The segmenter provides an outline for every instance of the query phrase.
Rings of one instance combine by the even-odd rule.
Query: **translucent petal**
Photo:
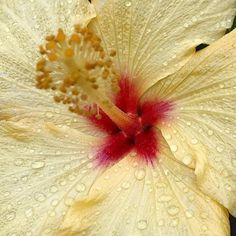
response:
[[[176,108],[172,118],[168,123],[162,125],[161,129],[163,134],[170,146],[176,158],[194,169],[198,179],[198,185],[204,192],[228,208],[232,215],[236,215],[236,150],[235,131],[236,123],[236,75],[235,71],[236,61],[236,30],[235,30],[199,53],[178,73],[159,82],[149,90],[145,96],[146,98],[155,96],[164,99],[168,99],[175,102]]]
[[[162,146],[160,161],[157,166],[153,168],[141,166],[134,162],[134,157],[128,157],[104,172],[94,184],[88,196],[82,200],[75,203],[66,216],[61,228],[59,236],[86,235],[96,235],[100,236],[109,235],[130,235],[134,236],[149,235],[173,235],[177,236],[188,235],[211,235],[214,231],[214,235],[229,235],[228,213],[214,201],[200,192],[197,188],[195,180],[194,172],[190,169],[174,161],[171,153],[166,146]]]
[[[97,12],[97,16],[93,21],[93,26],[99,33],[103,40],[105,46],[108,50],[112,48],[117,50],[117,65],[120,71],[124,73],[127,70],[132,77],[137,79],[143,91],[161,78],[179,69],[190,57],[195,51],[195,46],[201,43],[210,43],[219,38],[225,33],[226,28],[231,26],[235,13],[235,1],[231,0],[221,1],[222,0],[210,1],[206,0],[200,1],[196,0],[186,1],[179,0],[169,1],[145,0],[93,0],[92,2],[95,6]]]
[[[14,232],[17,236],[36,235],[52,235],[54,231],[58,228],[64,215],[74,200],[86,195],[94,180],[99,172],[99,170],[94,169],[92,161],[93,153],[90,145],[97,143],[97,139],[85,135],[65,126],[60,127],[47,123],[43,126],[35,125],[30,126],[20,122],[0,121],[0,128],[1,135],[0,140],[0,201],[0,235],[14,235]]]

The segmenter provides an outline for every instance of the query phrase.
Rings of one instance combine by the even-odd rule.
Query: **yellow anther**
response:
[[[49,50],[51,50],[55,48],[56,46],[56,45],[55,41],[50,41],[46,44],[46,48]]]
[[[74,56],[74,50],[71,48],[66,48],[64,52],[65,57],[66,57],[70,58]]]
[[[36,65],[36,70],[39,71],[43,71],[44,69],[45,63],[46,65],[46,61],[44,58],[40,60]]]
[[[107,79],[109,75],[109,71],[106,69],[105,69],[102,74],[102,78],[105,79]]]
[[[78,95],[79,93],[77,88],[73,88],[72,91],[73,96],[74,95]]]
[[[50,53],[48,54],[47,55],[47,56],[50,62],[51,61],[56,61],[58,57],[57,56],[55,53]]]
[[[104,86],[115,90],[118,86],[116,75],[113,71],[116,68],[112,66],[113,62],[113,58],[116,54],[116,50],[111,50],[108,54],[104,51],[101,39],[92,31],[87,28],[76,25],[73,34],[70,36],[66,36],[63,30],[59,29],[55,36],[53,35],[46,36],[46,44],[39,47],[39,50],[42,55],[43,59],[38,62],[36,66],[38,73],[36,79],[36,86],[40,89],[51,89],[54,95],[54,102],[68,104],[69,110],[79,115],[90,116],[92,115],[98,119],[102,119],[99,113],[99,109],[102,109],[120,128],[134,121],[123,112],[123,111],[116,107],[107,95],[103,91]]]
[[[44,55],[45,53],[46,55],[46,51],[45,48],[41,45],[40,44],[39,49],[40,54]]]
[[[92,87],[92,88],[96,90],[100,87],[96,84],[93,84]]]
[[[116,51],[114,50],[113,49],[110,53],[111,58],[112,57],[116,56]]]
[[[97,63],[89,63],[87,62],[85,66],[85,67],[87,70],[91,70],[95,68],[97,65]]]
[[[60,27],[58,30],[58,33],[56,37],[56,41],[59,42],[64,42],[66,38],[66,36],[64,32]]]
[[[85,100],[83,101],[87,100],[88,96],[86,94],[82,94],[84,95],[81,95],[80,99],[81,97],[81,100]]]
[[[47,42],[48,41],[51,41],[55,39],[55,36],[54,35],[50,35],[46,37]]]
[[[70,37],[70,41],[78,44],[81,42],[81,39],[78,34],[72,34],[71,39]]]
[[[106,52],[102,51],[100,53],[100,58],[104,59],[105,57],[105,53]]]
[[[80,25],[75,25],[74,28],[77,33],[80,33],[82,28],[81,27]]]
[[[112,63],[113,63],[112,60],[108,59],[105,63],[105,64],[108,68],[111,67]]]

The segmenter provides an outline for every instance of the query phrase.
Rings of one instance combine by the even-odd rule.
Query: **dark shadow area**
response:
[[[231,236],[236,236],[236,218],[232,216],[230,216],[231,231]]]

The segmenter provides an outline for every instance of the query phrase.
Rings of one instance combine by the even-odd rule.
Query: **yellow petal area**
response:
[[[31,126],[20,122],[0,121],[0,131],[1,135],[0,140],[0,211],[0,235],[5,236],[9,235],[26,236],[39,236],[52,235],[55,230],[60,226],[62,218],[75,199],[86,195],[100,170],[94,168],[92,161],[93,153],[91,148],[98,140],[80,133],[65,126],[61,127],[48,123],[42,126],[37,125]]]
[[[35,80],[36,76],[35,69],[36,64],[39,58],[38,45],[45,41],[44,37],[52,32],[56,31],[60,27],[68,31],[73,27],[72,19],[78,15],[85,17],[78,20],[82,24],[86,21],[94,16],[93,7],[86,0],[76,1],[74,1],[38,1],[25,1],[20,3],[19,1],[2,1],[0,5],[0,120],[7,120],[16,121],[26,119],[36,123],[41,121],[50,122],[60,125],[67,125],[71,127],[79,129],[83,132],[89,133],[93,132],[84,120],[68,111],[63,105],[54,104],[52,96],[46,92],[39,91],[35,87]]]
[[[157,96],[161,99],[168,99],[174,101],[176,105],[175,115],[173,113],[173,120],[162,125],[161,130],[165,138],[169,144],[173,153],[178,160],[195,169],[198,180],[198,184],[202,191],[209,195],[230,210],[231,214],[236,215],[236,144],[235,140],[236,130],[236,113],[235,109],[236,105],[236,30],[232,32],[197,54],[180,72],[161,81],[154,86],[147,93],[145,98]]]
[[[91,26],[98,32],[104,43],[104,46],[108,49],[114,48],[117,52],[117,64],[118,70],[124,73],[127,70],[140,84],[143,91],[161,78],[179,69],[189,58],[195,51],[195,46],[201,43],[210,43],[224,35],[226,28],[231,26],[235,13],[235,0],[222,0],[211,1],[205,0],[201,1],[195,0],[184,1],[180,0],[167,1],[147,0],[93,0],[92,2],[95,6],[97,15]]]
[[[221,236],[225,235],[229,235],[228,213],[215,202],[200,192],[197,188],[194,172],[190,169],[173,160],[173,156],[167,147],[162,146],[162,150],[159,162],[156,167],[152,168],[145,166],[140,167],[135,161],[134,157],[130,156],[124,159],[119,163],[104,172],[95,183],[92,187],[87,197],[76,202],[68,212],[57,236],[87,235],[108,236],[152,236],[156,235],[165,236],[180,236],[217,235]]]

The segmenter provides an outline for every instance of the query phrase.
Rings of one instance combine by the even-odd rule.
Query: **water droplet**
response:
[[[55,186],[51,186],[50,191],[52,193],[56,193],[58,190],[59,189]]]
[[[33,162],[31,166],[33,169],[39,169],[44,167],[45,166],[45,162],[41,161],[35,161],[37,162]]]
[[[158,221],[158,226],[163,226],[164,224],[164,220],[162,219]]]
[[[11,221],[15,219],[16,215],[17,214],[13,211],[9,212],[6,214],[6,220]]]
[[[174,145],[170,145],[171,150],[172,152],[176,152],[178,149],[177,145],[173,144]]]
[[[27,218],[31,218],[32,217],[34,213],[33,208],[29,208],[25,210],[25,215]]]
[[[130,7],[132,4],[130,1],[126,1],[125,4],[126,7]]]
[[[218,148],[216,148],[219,153],[222,153],[224,150],[224,146],[222,145],[218,146],[216,147]]]
[[[192,218],[194,214],[192,210],[187,210],[185,213],[186,217],[188,218]]]
[[[58,205],[59,201],[57,199],[53,199],[55,200],[52,200],[51,205],[54,206]]]
[[[172,196],[170,195],[160,195],[162,196],[158,197],[157,201],[160,202],[167,202],[171,200],[172,198]]]
[[[141,169],[135,171],[135,176],[137,180],[140,180],[144,179],[144,178],[146,174],[145,170]]]
[[[192,161],[192,157],[189,155],[188,155],[184,156],[184,158],[182,160],[185,165],[190,165]]]
[[[130,187],[130,183],[126,182],[125,181],[122,185],[123,190],[124,189],[128,189]]]
[[[173,216],[179,213],[179,208],[176,206],[170,206],[167,210],[170,215]]]
[[[209,136],[211,136],[215,133],[211,130],[207,130],[209,131],[207,132]]]
[[[172,228],[173,227],[175,227],[179,224],[179,220],[178,219],[174,219],[171,223]]]
[[[200,228],[204,231],[207,231],[208,227],[205,225],[204,225]]]
[[[34,196],[35,200],[36,200],[40,202],[46,201],[45,200],[46,198],[44,194],[42,193],[38,193],[40,192],[36,193],[35,194]]]
[[[168,134],[165,136],[166,140],[171,140],[172,136],[169,134]]]
[[[17,166],[21,166],[23,163],[23,159],[18,158],[18,159],[15,160],[15,165]]]
[[[74,199],[69,197],[70,198],[66,198],[65,201],[65,205],[68,206],[72,206],[73,202],[74,204]]]
[[[139,230],[143,230],[146,229],[148,224],[146,220],[139,220],[137,226]]]
[[[226,190],[231,191],[232,191],[232,187],[228,184],[225,185]]]
[[[198,140],[194,138],[191,140],[191,143],[195,145],[196,144],[198,143]]]
[[[80,183],[76,186],[76,190],[79,192],[84,192],[86,188],[84,184]]]
[[[45,114],[47,118],[52,118],[53,116],[54,115],[50,112],[46,112],[46,114]]]

